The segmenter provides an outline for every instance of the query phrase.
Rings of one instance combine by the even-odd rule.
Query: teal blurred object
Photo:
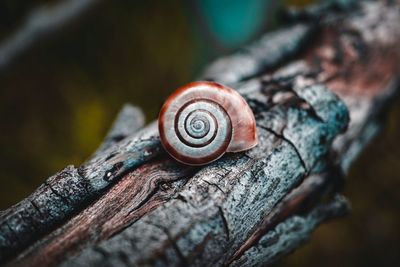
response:
[[[276,4],[280,0],[195,0],[198,11],[203,25],[218,45],[227,48],[235,48],[248,41],[258,33],[263,30],[267,22],[271,19],[270,16],[274,14]]]

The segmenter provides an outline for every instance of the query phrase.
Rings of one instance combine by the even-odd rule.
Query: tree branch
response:
[[[59,3],[48,6],[44,6],[34,9],[20,28],[0,44],[0,71],[7,67],[10,62],[16,57],[29,48],[44,37],[56,31],[71,22],[96,4],[102,0],[60,0]]]
[[[263,266],[287,254],[307,240],[317,226],[328,219],[343,215],[348,211],[347,201],[337,193],[344,182],[343,177],[356,156],[377,133],[382,115],[399,86],[400,3],[391,1],[359,2],[337,13],[337,8],[321,8],[317,17],[314,12],[307,11],[300,21],[266,35],[258,42],[236,54],[218,60],[207,69],[204,77],[228,83],[245,97],[255,114],[260,142],[257,147],[244,153],[228,154],[216,162],[202,167],[184,166],[171,159],[161,148],[155,122],[122,139],[104,147],[90,160],[77,169],[70,167],[54,177],[25,200],[0,215],[0,259],[9,266],[183,266]]]

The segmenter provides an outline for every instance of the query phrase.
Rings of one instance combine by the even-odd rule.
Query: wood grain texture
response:
[[[48,179],[31,195],[19,203],[0,214],[0,262],[4,261],[11,257],[61,223],[67,220],[74,214],[84,208],[86,204],[96,198],[101,192],[102,188],[92,186],[92,182],[80,175],[78,169],[73,166],[68,166],[63,170]],[[101,155],[100,151],[106,151],[113,143],[124,140],[128,132],[131,136],[142,127],[144,122],[142,113],[136,108],[130,105],[126,105],[121,111],[113,127],[108,134],[103,144],[95,154]]]
[[[234,88],[247,100],[255,115],[260,145],[244,153],[227,154],[218,161],[204,167],[191,167],[178,164],[161,149],[155,124],[150,125],[110,146],[77,169],[70,167],[64,171],[68,173],[65,181],[83,181],[71,184],[55,183],[55,190],[39,188],[32,196],[1,214],[1,259],[9,266],[264,266],[291,252],[307,240],[317,226],[327,220],[345,214],[349,209],[347,201],[338,193],[343,184],[346,172],[353,161],[380,128],[382,115],[398,89],[400,24],[400,3],[396,1],[369,1],[351,5],[321,6],[290,13],[296,21],[287,27],[265,35],[261,40],[236,54],[218,60],[205,71],[204,77],[225,83]],[[36,219],[34,213],[29,213],[29,201],[37,196],[46,199],[44,208],[51,204],[51,193],[67,199],[72,198],[79,189],[68,191],[75,184],[84,184],[89,193],[77,199],[64,214],[47,217],[46,223]],[[21,252],[17,255],[3,253],[10,248]],[[64,206],[54,206],[57,212],[64,212]],[[44,226],[42,232],[31,227],[35,225]]]

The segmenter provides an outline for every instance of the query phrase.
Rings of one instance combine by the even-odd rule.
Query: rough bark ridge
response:
[[[0,215],[0,261],[10,266],[261,266],[272,262],[290,252],[307,240],[315,228],[327,219],[342,215],[349,209],[346,200],[337,193],[343,182],[343,175],[357,155],[378,131],[382,113],[398,87],[400,24],[400,5],[398,1],[378,1],[344,5],[332,4],[288,13],[295,21],[286,27],[266,35],[254,44],[231,56],[217,60],[206,71],[203,79],[215,80],[236,88],[248,101],[256,116],[260,143],[257,147],[245,153],[229,154],[212,164],[199,168],[184,166],[172,161],[161,148],[155,122],[141,129],[143,118],[139,110],[129,106],[125,107],[103,145],[90,160],[78,168],[70,166],[49,179],[29,197]]]

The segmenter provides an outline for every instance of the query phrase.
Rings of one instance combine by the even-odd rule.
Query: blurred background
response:
[[[262,33],[280,25],[279,10],[288,5],[302,6],[317,1],[307,0],[170,0],[133,1],[129,0],[108,1],[92,0],[0,0],[0,209],[5,209],[28,195],[48,177],[69,164],[78,165],[96,149],[122,105],[127,102],[140,106],[144,111],[148,121],[155,119],[164,99],[177,87],[194,79],[206,64],[216,57],[226,54],[255,39]],[[353,166],[344,193],[352,201],[353,213],[344,219],[321,226],[313,235],[311,241],[290,256],[279,262],[274,266],[400,266],[400,141],[400,101],[396,100],[389,109],[384,129]]]

